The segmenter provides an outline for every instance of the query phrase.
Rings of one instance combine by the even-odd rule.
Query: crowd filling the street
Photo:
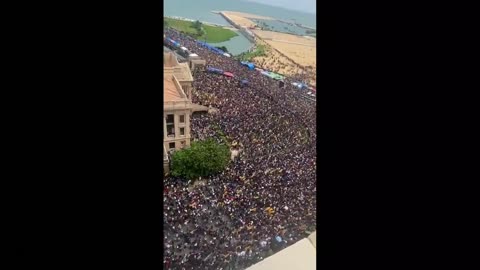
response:
[[[284,87],[280,87],[278,81],[263,75],[242,65],[239,61],[213,52],[201,46],[193,39],[168,28],[163,32],[207,61],[205,65],[233,73],[234,78],[208,72],[202,68],[193,71],[193,103],[209,106],[216,109],[215,113],[194,113],[191,120],[193,141],[213,138],[221,143],[226,136],[229,142],[242,148],[240,153],[223,172],[198,180],[194,186],[188,180],[170,176],[164,177],[164,217],[164,269],[244,269],[306,237],[316,229],[316,102],[305,98],[291,83],[300,78],[286,78]]]

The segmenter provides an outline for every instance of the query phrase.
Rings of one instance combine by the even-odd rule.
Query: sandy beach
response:
[[[267,56],[253,58],[253,62],[261,67],[289,76],[301,74],[305,71],[307,72],[307,82],[315,86],[316,84],[316,67],[315,58],[312,60],[315,65],[313,68],[305,68],[296,63],[290,59],[281,54],[277,51],[272,49],[267,42],[261,40],[257,40],[259,44],[267,44],[268,48]]]
[[[247,18],[243,17],[233,14],[230,13],[232,12],[222,12],[223,15],[228,18],[239,26],[241,27],[245,27],[249,28],[257,26],[256,25],[255,23]]]
[[[272,20],[276,20],[275,19],[270,17],[258,15],[246,13],[241,12],[227,11],[221,11],[225,14],[231,16],[229,15],[233,15],[239,17],[254,19]]]
[[[311,37],[301,36],[278,32],[255,29],[251,31],[257,36],[257,44],[264,44],[267,48],[267,56],[253,58],[254,63],[262,67],[288,76],[297,75],[306,72],[307,81],[312,85],[316,85],[316,39]],[[254,28],[256,24],[248,18],[256,19],[275,20],[274,18],[240,12],[222,11],[223,14],[240,27]]]
[[[286,57],[289,58],[301,66],[307,66],[316,67],[316,40],[309,38],[276,32],[268,31],[256,30],[252,30],[255,34],[273,48],[277,50]]]

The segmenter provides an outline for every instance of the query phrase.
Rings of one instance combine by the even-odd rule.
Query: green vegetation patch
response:
[[[252,61],[253,58],[257,57],[266,56],[267,54],[267,49],[265,45],[259,44],[258,44],[253,52],[246,52],[239,55],[236,58],[242,61]]]
[[[215,26],[203,25],[204,28],[206,32],[206,35],[200,37],[199,39],[204,41],[206,37],[206,43],[218,43],[230,40],[232,38],[239,35],[237,33],[231,30],[220,27]]]
[[[164,25],[175,29],[198,40],[205,41],[208,43],[218,43],[230,40],[232,38],[239,35],[237,33],[231,30],[223,28],[224,27],[206,25],[198,21],[194,22],[188,21],[169,18],[164,18]]]
[[[224,144],[219,144],[210,138],[209,140],[192,142],[190,147],[175,152],[172,157],[172,175],[184,177],[190,180],[194,180],[200,177],[203,177],[218,173],[225,169],[230,160],[230,151],[228,146]]]

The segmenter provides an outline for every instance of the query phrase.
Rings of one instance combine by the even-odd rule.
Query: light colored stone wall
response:
[[[170,149],[170,143],[175,143],[175,150],[178,150],[190,145],[191,140],[190,116],[192,112],[190,107],[189,109],[171,110],[164,110],[164,145],[168,152]],[[168,137],[167,128],[166,121],[167,115],[171,114],[175,115],[174,116],[174,120],[175,136]],[[185,122],[180,124],[180,118],[181,114],[185,116]],[[180,128],[184,128],[185,132],[184,135],[180,135]],[[184,141],[185,145],[183,147],[181,142]]]

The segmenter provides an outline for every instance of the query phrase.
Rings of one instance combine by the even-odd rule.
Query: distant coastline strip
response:
[[[194,22],[198,20],[196,20],[183,17],[175,16],[165,16],[163,17],[173,19],[180,20]],[[229,27],[230,25],[225,24],[225,25],[213,23],[204,21],[199,21],[202,22],[204,24],[213,26],[222,27]]]

